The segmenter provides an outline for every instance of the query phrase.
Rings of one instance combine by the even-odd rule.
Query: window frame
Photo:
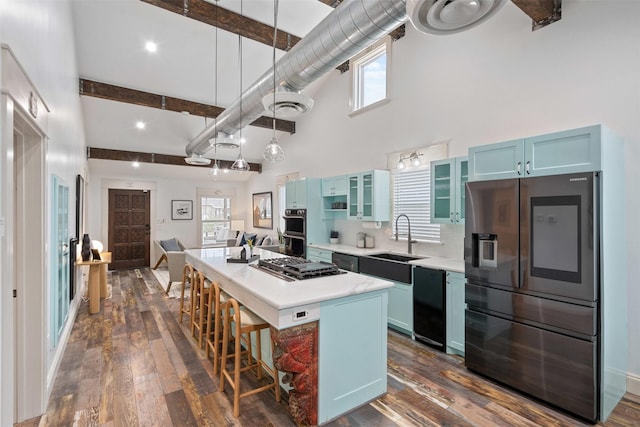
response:
[[[349,61],[350,79],[350,103],[351,111],[350,115],[354,115],[388,103],[390,99],[390,80],[391,58],[391,38],[387,36],[371,46],[365,49]],[[385,85],[385,93],[383,98],[369,104],[362,105],[362,94],[363,68],[377,58],[382,54],[386,54]]]
[[[199,241],[200,247],[209,247],[218,245],[220,242],[215,241],[211,243],[207,243],[204,238],[204,228],[205,224],[214,223],[226,223],[227,227],[225,227],[230,229],[233,207],[233,195],[216,193],[215,189],[210,192],[206,190],[199,190],[197,196],[198,215],[197,215],[199,235]],[[227,219],[223,220],[203,220],[203,198],[219,198],[228,199],[228,206]]]

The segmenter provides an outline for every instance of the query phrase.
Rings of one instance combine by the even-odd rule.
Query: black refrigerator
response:
[[[599,239],[599,173],[581,173],[563,175],[466,183],[465,268],[467,283],[465,290],[465,364],[470,369],[592,421],[598,419],[599,395]]]

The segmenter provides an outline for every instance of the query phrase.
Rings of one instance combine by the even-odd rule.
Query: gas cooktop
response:
[[[277,258],[260,259],[257,268],[275,275],[282,278],[295,279],[302,280],[317,277],[346,273],[340,269],[335,264],[323,262],[315,262],[307,259],[296,257],[281,257]]]

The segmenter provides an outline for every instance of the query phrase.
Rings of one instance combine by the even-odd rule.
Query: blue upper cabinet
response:
[[[347,183],[348,187],[347,202],[347,219],[352,220],[375,221],[389,221],[390,213],[389,215],[390,207],[389,201],[390,195],[390,175],[389,171],[383,170],[375,170],[347,176]]]
[[[468,157],[459,157],[455,158],[431,162],[430,186],[431,210],[431,222],[443,224],[464,224],[465,199],[465,184],[468,180]]]
[[[303,208],[307,208],[307,182],[305,178],[300,179],[287,181],[285,185],[285,205],[287,209]]]
[[[601,138],[604,128],[600,125],[587,127],[481,146],[469,148],[469,181],[476,181],[562,174],[595,171],[601,170]]]

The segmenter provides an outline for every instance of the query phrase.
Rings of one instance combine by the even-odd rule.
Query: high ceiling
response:
[[[90,153],[90,168],[125,172],[129,162],[96,159],[134,159],[137,153],[149,153],[145,166],[151,175],[156,174],[194,178],[205,175],[204,169],[187,167],[183,161],[186,146],[225,108],[238,98],[243,91],[272,67],[274,10],[274,0],[73,0],[73,5],[77,58],[80,80],[79,84],[87,145],[93,149]],[[287,48],[305,36],[339,4],[341,0],[279,0],[277,61],[285,54]],[[241,131],[246,143],[242,145],[242,155],[259,170],[264,148],[273,135],[271,118],[266,112],[263,117]],[[535,14],[546,16],[554,4],[559,9],[560,0],[511,0],[535,20],[540,20]],[[209,150],[205,157],[231,161],[237,158],[239,149]],[[292,121],[279,121],[277,125],[279,138],[284,138],[295,125]],[[322,78],[304,89],[303,93],[312,97],[322,83]],[[157,44],[157,52],[148,52],[145,48],[147,41]],[[225,179],[244,180],[247,176],[240,177],[227,174]],[[242,82],[240,78],[240,50],[242,54]],[[144,129],[137,129],[136,122],[144,122]],[[173,162],[174,166],[161,166]]]
[[[80,78],[92,81],[224,108],[240,96],[239,35],[218,28],[216,53],[216,27],[140,0],[76,0],[73,4],[77,57]],[[89,147],[173,155],[184,157],[186,145],[205,128],[205,117],[82,95],[81,100],[84,115],[86,139]],[[278,29],[302,38],[334,9],[318,0],[279,0]],[[272,66],[272,40],[266,44],[242,36],[242,84],[244,90]],[[249,125],[241,132],[246,141],[242,149],[244,157],[251,162],[261,163],[263,149],[271,138],[273,130]],[[273,0],[243,0],[242,15],[273,27]],[[240,14],[241,0],[209,0],[221,8]],[[219,149],[217,155],[218,159],[235,160],[240,150]],[[151,53],[144,49],[148,40],[157,43],[157,52]],[[138,120],[147,124],[143,130],[136,128]],[[285,54],[285,50],[276,50],[276,60]],[[202,0],[190,0],[193,6],[206,3]],[[155,3],[184,4],[172,0]],[[312,96],[313,84],[304,92]],[[214,158],[212,149],[205,157]],[[277,131],[279,138],[288,133]],[[216,95],[216,71],[218,95]]]

